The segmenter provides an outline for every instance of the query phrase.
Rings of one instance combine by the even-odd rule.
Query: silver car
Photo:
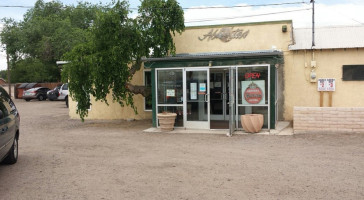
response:
[[[17,162],[18,156],[18,142],[20,131],[19,133],[20,121],[20,117],[14,103],[11,99],[7,92],[0,86],[0,162],[7,164],[13,164]]]
[[[59,91],[59,95],[58,99],[65,100],[67,108],[68,106],[68,93],[69,95],[68,87],[68,83],[66,83],[62,85]]]

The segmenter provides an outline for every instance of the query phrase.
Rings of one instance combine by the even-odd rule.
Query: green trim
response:
[[[243,65],[260,64],[265,64],[270,63],[274,64],[279,63],[279,64],[283,63],[283,56],[277,55],[270,55],[268,56],[260,56],[248,57],[230,58],[200,59],[183,60],[182,62],[181,60],[175,61],[155,61],[147,62],[145,63],[145,67],[154,69],[157,68],[167,68],[188,67],[204,67],[209,66],[210,62],[212,63],[211,69],[215,66]]]
[[[151,71],[152,91],[152,125],[153,127],[157,127],[156,110],[157,109],[156,104],[156,92],[155,94],[156,88],[155,73],[155,69],[152,69]]]
[[[278,21],[274,21],[256,22],[245,23],[227,24],[212,25],[196,26],[188,26],[184,29],[186,30],[193,29],[210,28],[220,28],[228,26],[254,26],[259,25],[276,24],[291,24],[293,23],[292,20],[282,20]]]
[[[275,92],[276,84],[275,86],[276,79],[275,75],[276,71],[275,64],[271,64],[270,67],[270,129],[275,129],[275,114],[276,110],[275,103],[275,99],[276,95]]]

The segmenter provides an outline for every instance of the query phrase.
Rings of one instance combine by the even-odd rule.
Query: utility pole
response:
[[[10,69],[9,54],[7,53],[6,52],[7,56],[7,72],[8,86],[8,90],[10,98],[12,96],[11,91],[11,86],[10,73]]]

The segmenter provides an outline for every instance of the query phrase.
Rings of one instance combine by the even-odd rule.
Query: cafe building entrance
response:
[[[281,60],[282,53],[278,51],[267,51],[263,52],[242,52],[201,55],[197,59],[192,55],[157,59],[155,58],[147,60],[145,63],[146,68],[150,67],[152,72],[153,108],[153,122],[156,127],[159,126],[156,115],[162,112],[169,112],[176,113],[177,117],[175,125],[176,128],[193,129],[228,129],[231,133],[242,128],[240,120],[240,116],[246,114],[262,114],[264,117],[263,129],[271,129],[275,127],[276,121],[277,103],[276,99],[277,95],[277,91],[276,81],[278,78],[278,73],[276,73],[276,67]]]

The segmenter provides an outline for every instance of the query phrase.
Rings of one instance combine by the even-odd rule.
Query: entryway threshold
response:
[[[195,129],[175,128],[174,130],[170,131],[163,131],[162,132],[160,128],[151,127],[143,131],[143,132],[152,133],[161,133],[182,134],[210,134],[229,135],[229,130],[227,129]],[[293,130],[287,130],[287,128],[285,128],[281,130],[272,130],[264,129],[257,133],[248,133],[242,130],[235,131],[234,130],[233,135],[249,135],[253,134],[260,135],[291,135],[293,134]]]
[[[193,129],[177,128],[173,129],[175,130],[169,131],[163,131],[159,128],[152,127],[145,130],[143,130],[143,132],[154,133],[164,133],[181,134],[225,134],[225,135],[229,133],[229,130],[227,129],[220,129],[222,130],[216,129],[212,130],[204,129]]]

